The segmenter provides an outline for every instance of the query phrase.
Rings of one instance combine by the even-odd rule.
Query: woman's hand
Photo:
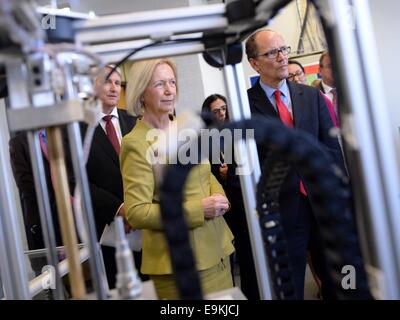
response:
[[[124,209],[124,205],[122,205],[119,210],[117,214],[117,215],[122,217],[123,219],[124,225],[124,229],[126,234],[130,232],[132,229],[132,228],[129,223],[126,217],[125,211]]]
[[[204,211],[204,215],[207,219],[211,219],[218,216],[225,214],[225,213],[229,208],[229,203],[228,199],[224,196],[220,194],[213,194],[213,195],[202,199],[202,202]]]
[[[221,164],[219,168],[220,177],[224,180],[226,180],[227,176],[228,169],[228,165],[224,163],[225,164]]]

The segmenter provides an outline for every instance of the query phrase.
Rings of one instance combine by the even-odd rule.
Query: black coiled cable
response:
[[[282,226],[280,213],[279,200],[279,196],[281,187],[291,167],[285,162],[279,161],[273,157],[269,156],[263,166],[263,173],[257,186],[257,211],[259,215],[259,220],[270,272],[272,276],[272,280],[275,297],[279,300],[291,300],[296,299],[296,295],[292,270],[287,245],[285,234]]]

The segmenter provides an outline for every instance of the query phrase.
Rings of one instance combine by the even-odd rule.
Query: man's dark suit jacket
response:
[[[99,124],[96,128],[94,135],[86,168],[90,187],[93,206],[95,214],[97,234],[99,239],[106,224],[108,224],[112,222],[118,209],[123,202],[123,187],[119,161],[119,156],[116,152],[101,125]],[[126,111],[118,109],[119,121],[122,137],[131,131],[136,122],[136,118],[128,115]]]
[[[19,191],[28,245],[30,250],[40,249],[45,247],[42,232],[34,182],[34,179],[29,150],[29,147],[26,133],[20,133],[9,140],[9,146],[11,165],[16,183]],[[52,214],[57,245],[62,245],[60,229],[58,222],[57,213],[56,202],[51,180],[49,163],[45,158],[43,162]],[[69,166],[68,175],[72,173],[71,169]]]
[[[319,90],[312,87],[287,81],[291,97],[294,122],[295,129],[299,129],[306,132],[323,145],[325,149],[332,159],[340,168],[344,169],[343,160],[341,150],[337,139],[330,137],[329,132],[333,125],[328,109],[322,96]],[[286,230],[289,231],[296,227],[298,220],[296,213],[300,196],[299,188],[300,178],[298,174],[292,169],[288,175],[282,187],[280,199],[282,222]],[[248,90],[249,103],[252,115],[262,116],[269,119],[279,119],[279,115],[272,105],[258,81],[253,87]],[[262,166],[263,157],[262,156],[263,152],[260,152],[260,165]],[[305,181],[306,189],[307,185]]]
[[[123,202],[123,187],[122,178],[119,161],[119,156],[116,152],[100,123],[95,130],[88,160],[86,167],[90,189],[95,219],[97,235],[99,240],[106,225],[111,223],[114,219],[118,209]],[[115,286],[116,265],[115,260],[115,252],[114,248],[102,246],[103,257],[106,268],[107,277],[110,288]],[[128,115],[126,111],[118,109],[119,120],[122,136],[130,132],[136,123],[136,118]],[[139,269],[141,261],[141,255],[135,253],[135,265]]]

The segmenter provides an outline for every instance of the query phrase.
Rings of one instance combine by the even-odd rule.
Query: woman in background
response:
[[[225,122],[229,121],[228,113],[227,108],[227,101],[225,97],[219,94],[212,94],[205,99],[202,106],[202,113],[211,113],[212,119],[216,124],[221,125]],[[228,167],[225,162],[224,155],[223,151],[221,149],[220,158],[220,163],[216,165],[212,163],[211,168],[212,172],[221,184],[224,186],[226,182]]]
[[[127,112],[140,117],[132,131],[123,138],[121,148],[121,166],[124,188],[124,198],[126,217],[133,229],[143,229],[143,251],[141,273],[149,275],[155,286],[159,299],[178,299],[178,295],[160,214],[159,197],[157,188],[158,178],[153,165],[146,157],[146,152],[154,153],[152,147],[153,141],[146,140],[147,133],[153,129],[166,130],[175,123],[174,112],[178,90],[176,66],[170,59],[154,59],[134,63],[129,72],[127,90]],[[185,217],[189,228],[189,235],[204,295],[206,294],[233,287],[231,275],[229,257],[235,251],[232,244],[233,236],[223,217],[229,207],[229,203],[221,186],[211,173],[209,163],[202,162],[191,170],[184,187],[183,205]]]
[[[236,257],[239,265],[240,277],[240,287],[245,296],[250,300],[260,300],[254,263],[247,224],[240,183],[239,178],[235,173],[236,167],[236,163],[226,163],[223,148],[220,155],[220,163],[212,163],[211,168],[212,172],[224,188],[231,205],[230,214],[226,216],[226,220],[235,237],[234,243],[236,251]],[[202,113],[210,113],[215,122],[220,125],[229,120],[227,105],[227,99],[223,96],[219,94],[212,94],[205,99],[202,106]],[[222,140],[220,146],[224,145]]]

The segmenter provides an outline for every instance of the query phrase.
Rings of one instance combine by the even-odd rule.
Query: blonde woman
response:
[[[152,129],[167,130],[175,121],[173,115],[178,92],[177,74],[175,65],[170,59],[154,59],[134,63],[129,73],[127,89],[127,109],[129,113],[140,117],[132,131],[123,138],[120,157],[124,189],[124,198],[126,217],[133,229],[143,229],[143,251],[141,271],[153,280],[159,299],[175,299],[179,298],[175,283],[169,253],[161,221],[158,191],[156,187],[157,176],[153,166],[146,156],[147,150],[151,150],[152,141],[146,141],[147,133]],[[189,234],[203,291],[205,294],[229,288],[233,286],[230,268],[229,256],[235,250],[232,244],[233,236],[222,215],[229,209],[229,203],[221,186],[211,172],[209,163],[201,163],[191,171],[184,188],[184,213],[189,229]]]

